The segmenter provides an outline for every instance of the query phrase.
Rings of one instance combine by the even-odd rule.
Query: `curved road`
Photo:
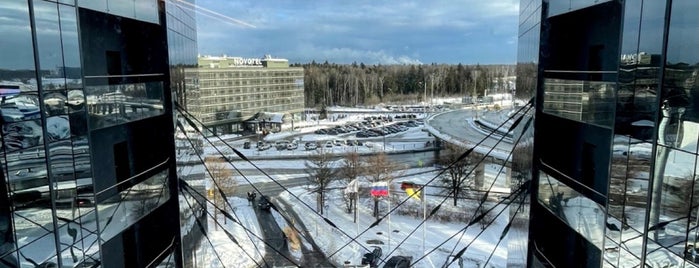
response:
[[[450,139],[454,139],[469,145],[474,145],[483,140],[480,147],[487,150],[496,146],[498,151],[503,152],[509,152],[513,149],[513,144],[504,140],[498,143],[499,136],[492,135],[486,140],[487,133],[482,130],[473,128],[469,121],[474,119],[476,115],[475,111],[468,109],[450,111],[438,114],[427,120],[426,124],[432,128],[427,127],[428,131],[433,132],[432,129],[439,133],[431,133],[438,137],[445,135]],[[478,111],[479,118],[486,116],[490,122],[498,124],[502,122],[495,122],[501,115],[509,110],[497,111]]]

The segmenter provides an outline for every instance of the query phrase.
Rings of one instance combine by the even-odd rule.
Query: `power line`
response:
[[[497,178],[501,173],[505,166],[501,166],[496,176],[496,179],[493,180],[488,191],[484,193],[483,197],[481,198],[480,203],[476,210],[477,211],[482,208]],[[452,255],[458,245],[465,234],[465,228],[461,234],[461,235],[449,254]],[[529,128],[531,121],[531,117],[525,124],[523,128],[525,131]],[[517,139],[514,144],[518,145],[525,133],[522,133]],[[506,161],[512,157],[514,150],[511,150],[506,158]],[[480,164],[484,159],[483,157],[476,166]],[[476,214],[472,215],[475,217]],[[470,175],[470,171],[468,175],[466,176]],[[472,217],[471,221],[474,219]],[[451,190],[454,191],[454,189]]]
[[[386,256],[389,256],[401,245],[415,232],[419,229],[419,227],[426,223],[427,219],[431,218],[444,203],[448,200],[451,193],[455,192],[455,188],[458,188],[463,181],[464,180],[460,180],[456,187],[452,188],[451,190],[436,207],[432,210],[430,214],[423,219],[391,252]],[[503,171],[504,167],[505,166],[501,166],[498,172],[488,188],[488,189],[482,196],[478,206],[469,221],[471,223],[476,216],[478,211],[482,208],[489,194],[493,188],[497,179]],[[464,177],[468,177],[471,173],[475,171],[476,167],[480,165],[484,161],[487,156],[494,148],[494,147],[489,150],[487,154],[477,162],[474,166]],[[464,230],[449,255],[451,255],[465,234],[465,230]],[[513,151],[511,151],[505,159],[507,161],[512,155]],[[519,143],[521,139],[522,135],[520,135],[516,141],[515,145]],[[528,125],[525,125],[524,129],[528,129]]]
[[[223,267],[225,268],[225,264],[216,250],[207,233],[205,229],[200,221],[198,217],[194,217],[197,224],[201,232],[204,236],[210,245],[216,257]],[[186,200],[188,205],[193,211],[193,209],[185,197],[185,202]]]
[[[270,247],[274,251],[298,267],[301,267],[285,255],[280,251],[273,247],[270,243],[266,241],[261,237],[256,234],[251,230],[242,224],[239,220],[235,220],[229,213],[217,206],[209,200],[205,198],[205,196],[200,193],[193,188],[184,181],[180,179],[180,183],[188,189],[182,188],[193,197],[194,195],[188,190],[190,189],[194,191],[198,195],[203,198],[206,202],[212,205],[216,209],[224,215],[224,216],[243,228],[246,232],[258,239],[264,244]],[[229,237],[234,243],[238,243],[237,242],[230,233],[226,232]],[[207,210],[207,214],[211,214]],[[216,222],[220,225],[221,227],[220,223]]]
[[[234,215],[235,211],[230,203],[226,195],[207,166],[206,163],[199,153],[196,153],[197,156],[202,163],[206,171],[212,179],[214,185],[217,189],[219,193]],[[185,137],[191,145],[193,149],[195,148],[193,143],[187,134],[182,124],[178,120],[177,125],[183,133]],[[258,255],[262,256],[259,249],[254,242],[253,245],[258,254]],[[250,233],[247,233],[249,239],[252,240],[252,237],[250,237]],[[268,266],[267,262],[263,258],[263,262]]]
[[[483,219],[486,215],[496,208],[496,207],[501,204],[506,200],[501,200],[492,207],[482,213],[468,224],[467,226],[463,228],[453,235],[448,238],[437,246],[421,257],[417,259],[414,263],[416,263],[423,259],[427,256],[431,254],[458,234],[466,230],[467,228]],[[513,200],[514,199],[518,198],[521,194],[525,193],[526,188],[528,188],[528,184],[523,184],[516,192],[509,195],[508,200],[511,196]],[[490,225],[489,223],[485,228],[482,229],[466,247],[460,252],[458,256],[460,256],[466,248],[472,244],[478,236],[484,232]],[[511,205],[510,203],[499,212],[495,216],[495,218],[499,217],[503,213],[507,207]]]
[[[185,119],[197,132],[199,134],[206,139],[209,144],[217,150],[226,161],[229,164],[236,170],[240,176],[244,178],[253,189],[261,195],[264,195],[261,190],[260,190],[249,180],[245,174],[236,167],[209,139],[205,137],[201,131],[187,118],[187,115],[183,114],[180,109],[180,113]],[[289,190],[275,180],[269,175],[265,174],[269,178],[285,190],[293,195]],[[191,146],[195,146],[193,144],[186,134],[184,135],[188,140]],[[181,124],[178,121],[178,128],[179,126],[184,133],[185,131]],[[295,226],[292,228],[299,233],[303,233]],[[222,142],[228,144],[219,137]],[[203,161],[200,156],[199,158],[202,163]],[[255,167],[259,170],[259,167]],[[194,116],[189,115],[193,118]]]
[[[498,129],[505,125],[509,121],[511,120],[523,110],[528,107],[527,112],[532,107],[534,98],[531,98],[528,104],[521,107],[506,120],[501,123],[498,127],[493,129],[487,136],[482,139],[475,145],[462,154],[459,158],[452,162],[446,167],[442,168],[440,172],[427,182],[419,187],[416,192],[425,190],[423,188],[432,183],[435,179],[439,177],[447,170],[453,167],[455,164],[464,159],[482,143],[486,140]],[[402,205],[408,201],[411,197],[409,196],[400,202],[386,214],[380,217],[371,225],[355,237],[359,237],[367,232],[367,231],[376,226],[385,218],[396,210]],[[526,111],[522,116],[515,120],[513,124],[511,125],[510,130],[514,129],[526,114]],[[328,258],[333,256],[350,244],[347,243],[341,247],[331,254],[330,254]],[[433,214],[440,208],[439,206],[434,208],[431,214]],[[494,145],[488,153],[489,154],[495,147]],[[501,137],[497,144],[502,141],[503,137]],[[460,184],[456,186],[460,188]],[[488,155],[486,154],[483,159]],[[354,241],[357,238],[353,238]]]
[[[217,218],[210,213],[206,208],[205,210],[208,216],[212,218],[217,225],[221,227],[221,228],[226,234],[232,242],[238,246],[243,252],[249,258],[255,263],[257,267],[260,267],[260,264],[256,261],[254,257],[249,254],[228,231],[225,229],[223,225],[221,225]],[[178,183],[181,189],[187,192],[196,201],[196,197],[189,192],[189,190],[184,189],[183,183]],[[185,197],[185,201],[190,209],[190,210],[194,211],[194,209],[188,199]],[[197,222],[199,225],[199,221],[197,217],[196,216]],[[177,181],[181,182],[182,180]],[[259,251],[258,254],[260,254]]]
[[[295,194],[276,180],[270,175],[246,157],[239,151],[231,146],[217,135],[213,135],[218,138],[230,149],[243,160],[252,165],[253,167],[296,199],[303,205],[312,211],[317,216],[329,225],[337,230],[344,235],[351,239],[350,242],[356,243],[367,251],[371,250],[348,234],[343,230],[339,228],[330,220],[316,211]],[[204,137],[204,138],[217,152],[223,156],[226,160],[257,192],[262,193],[226,156],[207,138],[203,134],[192,120],[191,117],[198,121],[205,129],[210,130],[194,116],[183,108],[176,102],[175,104],[180,113],[188,124]],[[187,115],[183,114],[184,111]]]
[[[524,196],[518,206],[507,225],[504,227],[499,239],[497,243],[487,259],[483,267],[487,267],[487,265],[491,259],[497,249],[499,245],[503,240],[506,235],[509,231],[513,222],[514,221],[516,216],[522,207],[524,199],[526,199],[526,196]],[[450,263],[450,264],[454,262],[454,260]]]

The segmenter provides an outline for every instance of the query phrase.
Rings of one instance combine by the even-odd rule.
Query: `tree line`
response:
[[[293,64],[294,67],[304,67],[304,75],[305,101],[308,107],[323,107],[336,105],[347,106],[367,106],[381,103],[429,101],[430,97],[459,96],[484,96],[487,89],[489,94],[499,92],[505,92],[513,89],[513,85],[507,83],[509,77],[515,77],[515,65],[449,65],[445,64],[403,65],[366,65],[362,63],[338,64],[325,62],[321,64],[314,62],[304,64]]]

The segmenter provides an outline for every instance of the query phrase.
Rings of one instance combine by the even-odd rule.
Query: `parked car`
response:
[[[287,144],[287,150],[296,150],[298,148],[298,144],[296,142],[292,142],[292,143]]]
[[[248,141],[246,141],[245,143],[244,141],[243,148],[246,149],[250,149],[251,145],[252,144]]]
[[[306,142],[304,146],[306,150],[316,150],[318,147],[317,143],[313,142]]]
[[[290,142],[286,140],[275,141],[275,148],[278,150],[283,150],[287,149],[287,145],[291,143]]]
[[[379,247],[374,247],[374,249],[370,252],[363,255],[361,262],[362,265],[369,265],[369,267],[378,267],[378,264],[382,255],[382,249]]]
[[[333,141],[327,141],[324,143],[324,147],[328,148],[332,148],[334,145]]]
[[[263,210],[270,210],[270,209],[272,205],[271,203],[266,196],[261,196],[258,202],[258,207]]]
[[[267,143],[263,143],[259,144],[258,142],[258,147],[257,147],[259,151],[263,151],[271,148],[271,145]]]
[[[383,267],[386,268],[409,268],[412,261],[412,256],[393,256],[387,261]]]

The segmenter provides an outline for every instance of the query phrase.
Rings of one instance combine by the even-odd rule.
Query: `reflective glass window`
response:
[[[76,10],[73,6],[59,5],[60,26],[63,55],[64,65],[58,70],[61,76],[66,77],[66,85],[68,89],[80,89],[82,86],[82,73],[77,23],[76,14]]]
[[[104,241],[108,240],[130,226],[144,216],[148,214],[167,201],[170,196],[168,185],[168,169],[152,176],[146,180],[105,199],[97,205],[100,223],[100,239]]]
[[[136,0],[107,0],[108,8],[108,13],[115,15],[134,19],[136,18],[135,11],[136,3],[135,5]]]
[[[602,250],[604,237],[606,210],[600,205],[547,174],[540,172],[537,196],[537,201],[548,209],[571,228],[586,238],[590,242]]]
[[[107,1],[109,0],[77,0],[77,2],[80,7],[89,9],[102,12],[108,12],[107,5]]]
[[[35,24],[37,40],[37,44],[40,70],[40,76],[43,89],[49,90],[60,89],[65,89],[66,82],[64,76],[59,75],[59,71],[64,66],[58,12],[58,4],[41,0],[35,0],[33,3]]]
[[[163,95],[163,82],[149,82],[147,83],[141,83],[114,85],[92,86],[86,88],[86,96],[88,112],[91,123],[91,128],[96,129],[124,123],[162,114],[164,102]]]
[[[32,81],[36,82],[34,72],[35,69],[32,37],[30,29],[29,12],[26,0],[6,0],[0,6],[0,19],[3,23],[0,26],[0,30],[3,34],[3,40],[0,44],[0,61],[0,68],[6,77],[2,79],[3,92],[7,84],[18,85],[25,87],[30,87]]]

